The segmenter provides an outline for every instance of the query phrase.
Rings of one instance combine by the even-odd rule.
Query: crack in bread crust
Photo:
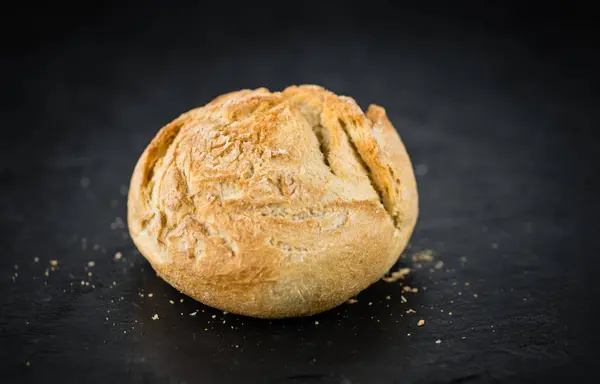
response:
[[[128,199],[128,220],[132,239],[159,274],[179,290],[205,303],[231,312],[260,317],[281,317],[307,315],[328,309],[343,302],[381,277],[396,260],[409,239],[417,218],[417,194],[411,163],[400,140],[381,107],[371,106],[365,115],[352,99],[334,94],[318,86],[292,86],[281,92],[270,92],[264,88],[234,92],[217,97],[207,105],[184,114],[161,130],[142,154],[133,174]]]

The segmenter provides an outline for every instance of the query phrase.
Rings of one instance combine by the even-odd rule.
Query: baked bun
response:
[[[344,302],[381,278],[396,261],[412,233],[418,215],[418,197],[412,166],[403,144],[381,106],[371,105],[365,114],[352,98],[336,95],[318,86],[290,86],[282,92],[270,92],[266,89],[244,90],[219,96],[206,106],[189,111],[161,129],[143,153],[134,170],[128,197],[128,223],[132,239],[159,275],[177,289],[201,302],[228,312],[263,318],[279,318],[310,315],[330,309]]]

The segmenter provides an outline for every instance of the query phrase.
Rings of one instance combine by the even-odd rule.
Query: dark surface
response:
[[[327,6],[290,11],[273,7],[274,16],[256,10],[232,16],[229,3],[212,9],[105,8],[72,17],[20,10],[3,16],[23,18],[21,42],[15,42],[4,23],[6,41],[1,66],[3,138],[0,147],[0,373],[3,382],[259,382],[322,383],[521,382],[557,379],[592,382],[599,377],[595,358],[599,333],[593,319],[598,301],[598,236],[595,226],[598,147],[596,115],[600,108],[594,39],[586,10],[552,8],[541,14],[536,7],[465,7],[455,11]],[[116,218],[126,218],[125,187],[138,156],[159,128],[181,113],[229,90],[262,86],[275,90],[299,83],[315,83],[356,98],[362,107],[374,102],[385,106],[417,167],[422,216],[401,265],[413,266],[410,255],[429,248],[445,266],[415,268],[407,283],[420,289],[419,293],[403,293],[409,302],[401,303],[401,285],[379,282],[358,296],[359,301],[310,318],[275,321],[258,320],[225,314],[187,299],[156,277]],[[57,269],[44,276],[50,259],[59,260]],[[117,251],[124,255],[120,262],[112,259]]]

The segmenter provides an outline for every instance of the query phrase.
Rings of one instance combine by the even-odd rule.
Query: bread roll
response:
[[[290,86],[282,92],[271,92],[266,89],[244,90],[221,95],[205,106],[185,113],[161,129],[142,154],[133,173],[128,199],[128,222],[132,240],[160,276],[175,288],[201,302],[228,312],[262,318],[279,318],[310,315],[330,309],[344,302],[381,278],[396,261],[412,233],[418,214],[418,197],[412,166],[403,144],[382,107],[371,105],[365,114],[352,98],[336,95],[318,86]]]

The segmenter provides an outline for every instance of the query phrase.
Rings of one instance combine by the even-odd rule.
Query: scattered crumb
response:
[[[181,298],[180,301],[180,303],[183,303],[184,302],[184,298]]]
[[[440,341],[439,339],[435,341],[436,344],[440,344],[441,343],[441,339]]]
[[[433,251],[428,249],[427,249],[419,252],[418,252],[412,256],[412,261],[415,262],[432,262],[433,260]]]
[[[407,314],[412,313],[416,313],[416,311],[412,309],[408,309],[406,312]]]
[[[368,305],[371,306],[372,304],[372,302],[369,302]]]
[[[49,275],[49,271],[47,268],[44,273],[44,274],[47,278]]]
[[[441,261],[436,262],[435,267],[435,269],[439,269],[443,268],[444,264],[443,261],[439,260]]]
[[[319,325],[319,322],[317,321],[314,322],[315,325]]]
[[[39,262],[39,258],[38,257],[34,257],[34,259],[33,259],[35,263],[38,263]]]
[[[54,260],[50,260],[49,262],[51,266],[56,266],[58,265],[58,261],[53,259]]]
[[[391,273],[390,277],[386,277],[382,278],[383,281],[388,282],[394,282],[400,279],[404,279],[411,271],[411,269],[409,268],[401,268],[396,271]]]
[[[358,300],[353,298],[350,299],[346,301],[348,302],[345,303],[350,304],[354,304],[358,302]]]
[[[464,285],[466,286],[470,286],[470,282],[465,282]]]
[[[198,310],[196,310],[196,311],[189,314],[191,316],[196,316],[198,312]]]
[[[85,281],[83,280],[81,280],[81,285],[84,286],[85,285]]]
[[[474,299],[475,298],[478,298],[478,294],[473,294]]]
[[[88,272],[87,274],[90,278],[92,276],[92,272]]]
[[[387,300],[391,300],[391,296],[389,295],[384,298]]]
[[[159,318],[158,314],[154,314],[151,318],[153,320],[158,320]]]
[[[453,313],[452,312],[448,312],[448,315],[451,316],[452,316]]]
[[[153,297],[153,293],[149,293],[146,295],[150,298]]]
[[[410,337],[412,335],[409,333],[406,335]]]
[[[31,365],[29,361],[28,361],[24,364],[28,367]]]
[[[401,297],[401,301],[402,303],[406,303],[407,301],[407,300],[402,294]]]
[[[173,305],[174,303],[174,301],[173,300],[169,300],[169,303]]]
[[[421,327],[422,326],[425,324],[425,320],[421,319],[417,322],[417,326]]]
[[[95,262],[93,261],[89,261],[87,265],[89,266],[87,267],[91,267],[90,268],[95,266]]]
[[[114,260],[120,260],[122,257],[122,253],[120,252],[116,252],[114,256]]]
[[[468,258],[464,256],[461,256],[459,260],[463,263],[467,262],[468,260]]]

